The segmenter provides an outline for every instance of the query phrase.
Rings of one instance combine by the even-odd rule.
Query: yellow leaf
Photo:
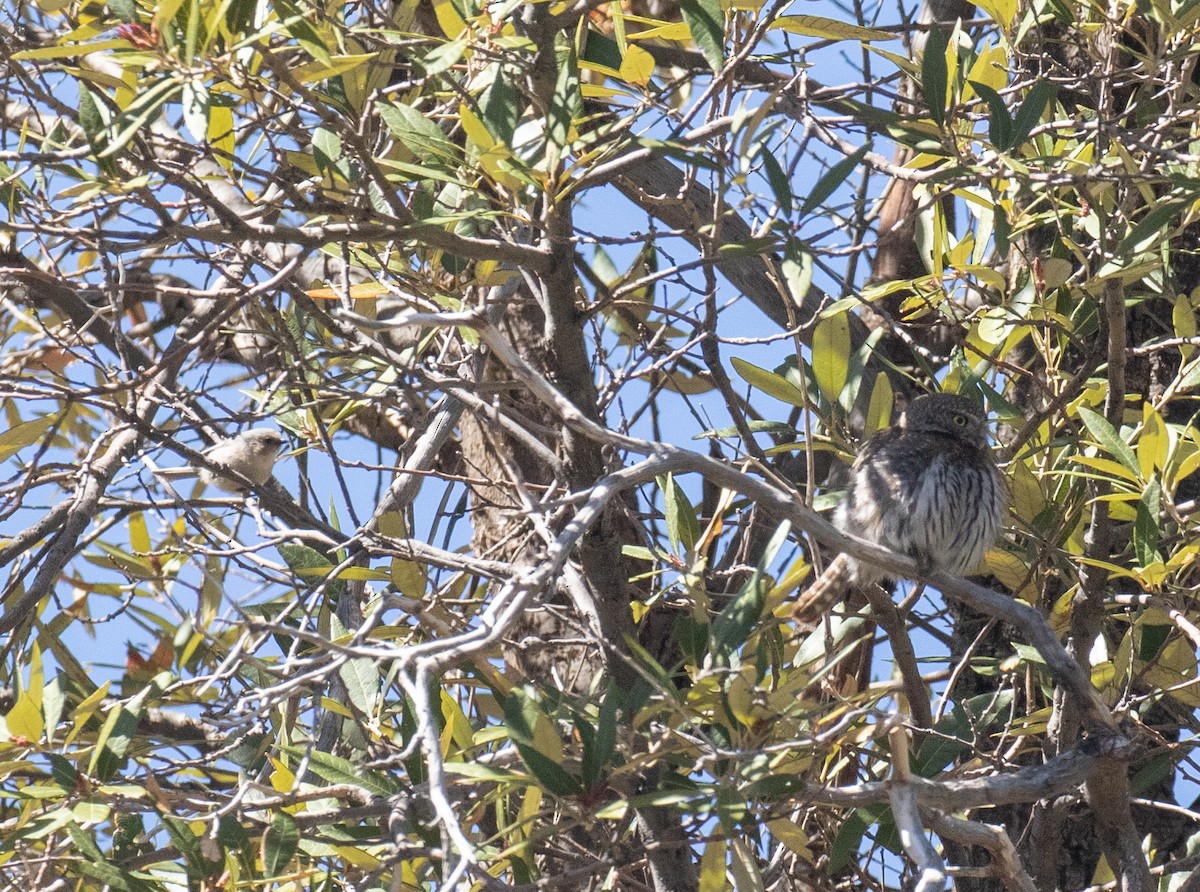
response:
[[[11,738],[21,737],[30,742],[35,742],[41,739],[44,724],[42,714],[29,691],[24,691],[5,717],[8,732]]]
[[[673,41],[691,41],[691,32],[686,22],[681,21],[676,23],[660,23],[655,27],[634,33],[627,33],[627,41],[637,41],[655,39]],[[632,19],[636,17],[626,16],[625,19]]]
[[[637,46],[630,45],[622,61],[620,71],[620,77],[628,82],[644,86],[649,83],[655,67],[655,61],[651,54]]]
[[[1003,47],[999,46],[986,49],[980,53],[970,71],[963,88],[964,94],[964,100],[975,94],[970,85],[971,81],[980,83],[997,91],[1001,90],[1007,85],[1008,75],[1008,56]]]
[[[868,436],[887,427],[890,423],[892,410],[894,405],[894,396],[890,381],[886,373],[881,371],[877,374],[865,419],[864,434]]]
[[[44,417],[15,425],[7,431],[0,435],[0,461],[5,460],[27,446],[39,440],[56,419],[54,415]]]
[[[294,788],[295,784],[295,774],[285,764],[278,759],[272,756],[267,756],[275,767],[274,771],[270,774],[269,779],[272,786],[276,791],[283,793],[291,792]]]
[[[502,285],[514,276],[519,274],[514,269],[502,267],[496,260],[481,260],[476,263],[474,271],[475,283],[482,286],[497,286]]]
[[[372,871],[378,869],[382,863],[376,858],[361,848],[344,845],[335,847],[338,855],[354,867],[364,871]]]
[[[470,722],[458,703],[444,688],[441,692],[442,715],[445,721],[445,726],[442,736],[442,749],[443,755],[450,755],[449,743],[453,741],[460,750],[467,750],[473,746],[473,732]]]
[[[173,21],[177,13],[183,4],[184,0],[158,0],[152,22],[152,29],[161,32],[165,30],[169,24]]]
[[[1168,575],[1166,565],[1161,561],[1154,561],[1146,566],[1135,569],[1134,576],[1143,590],[1153,592],[1161,591],[1162,586]]]
[[[655,381],[668,391],[689,395],[696,395],[711,392],[714,388],[714,383],[707,377],[689,375],[681,371],[673,371],[656,377]]]
[[[1099,471],[1104,474],[1140,485],[1136,475],[1122,464],[1115,461],[1094,456],[1071,456],[1071,462]]]
[[[114,49],[126,49],[131,45],[123,38],[84,43],[71,42],[65,45],[57,45],[21,51],[11,55],[13,59],[27,60],[44,59],[67,58],[82,56]]]
[[[1143,427],[1136,446],[1139,469],[1143,478],[1150,481],[1156,468],[1161,470],[1166,466],[1169,443],[1169,434],[1161,415],[1156,411],[1151,403],[1148,401],[1143,404]]]
[[[484,124],[465,103],[459,105],[459,119],[470,142],[482,151],[486,151],[495,146],[496,142]]]
[[[425,576],[421,565],[415,562],[393,557],[390,568],[390,578],[393,585],[404,595],[410,598],[419,599],[425,595]]]
[[[519,823],[529,825],[537,815],[542,803],[542,789],[535,784],[529,786],[525,792],[519,814]]]
[[[779,16],[770,28],[804,36],[836,40],[856,40],[865,42],[878,41],[888,41],[897,39],[898,35],[890,32],[864,27],[838,20],[812,15]]]
[[[723,892],[730,888],[726,878],[726,855],[727,845],[725,839],[715,838],[708,842],[705,846],[700,865],[700,872],[698,888],[700,892]]]
[[[479,158],[480,165],[495,183],[511,191],[519,191],[524,184],[521,178],[516,175],[504,164],[512,158],[512,153],[506,145],[497,142],[489,149],[481,154]]]
[[[1172,490],[1181,481],[1196,471],[1200,464],[1200,450],[1196,449],[1194,444],[1188,443],[1180,445],[1188,450],[1183,456],[1177,468],[1172,476],[1171,486]]]
[[[978,264],[966,264],[961,269],[962,273],[972,277],[980,284],[999,292],[1004,292],[1007,283],[1003,273],[994,268]]]
[[[304,293],[309,297],[318,300],[334,300],[339,299],[344,295],[352,300],[369,299],[388,293],[388,287],[376,282],[364,282],[351,285],[348,290],[329,288],[321,288],[309,290]]]
[[[334,700],[328,697],[320,697],[319,702],[321,708],[332,712],[347,719],[353,718],[354,714],[350,707],[340,701]]]
[[[207,141],[213,149],[217,161],[228,170],[232,169],[233,156],[236,149],[236,142],[232,109],[223,105],[212,104],[209,108],[209,114],[207,128]]]
[[[362,54],[334,56],[326,63],[314,60],[295,67],[292,72],[298,81],[306,84],[326,80],[337,76],[353,69],[375,57],[377,53],[364,53]]]
[[[1173,326],[1176,337],[1183,338],[1194,338],[1197,333],[1197,325],[1196,314],[1189,296],[1181,294],[1175,299],[1173,310]],[[1185,363],[1195,352],[1197,348],[1193,345],[1183,344],[1179,348]]]
[[[445,35],[450,38],[456,38],[466,30],[467,25],[450,0],[435,0],[434,5],[435,15],[439,25]]]
[[[1034,520],[1044,507],[1045,501],[1038,479],[1025,462],[1013,462],[1010,477],[1010,490],[1012,498],[1012,509],[1017,518],[1027,525],[1032,525]]]
[[[750,726],[754,720],[753,697],[753,686],[744,672],[733,676],[728,685],[726,692],[726,703],[730,711],[743,725]],[[749,665],[749,669],[753,670],[753,665]]]
[[[800,585],[812,572],[812,565],[802,557],[794,561],[779,580],[769,591],[766,598],[767,612],[772,612],[783,605],[784,601],[799,589]],[[735,494],[730,490],[722,490],[720,504],[726,509],[732,504]]]
[[[382,570],[360,567],[345,567],[338,570],[336,578],[345,580],[391,582],[391,577],[389,573]],[[335,568],[331,565],[295,569],[296,574],[305,578],[318,578],[326,576]]]
[[[533,742],[535,749],[544,756],[554,762],[561,764],[563,759],[562,741],[553,725],[545,714],[538,710],[537,717],[533,731]]]
[[[588,98],[606,100],[625,95],[626,91],[594,84],[581,84],[581,94],[583,98]],[[600,71],[615,77],[619,76],[619,72],[598,66],[585,65],[581,63],[579,67],[584,70]]]
[[[813,856],[809,846],[809,839],[805,831],[797,824],[786,818],[778,818],[767,823],[768,827],[773,836],[780,841],[790,850],[809,863],[813,863]]]
[[[111,682],[107,681],[81,702],[72,713],[72,727],[65,739],[64,744],[68,744],[88,725],[99,706],[107,695]]]
[[[148,554],[152,548],[145,518],[143,512],[134,512],[129,519],[129,527],[131,547],[135,553],[142,555]]]
[[[1200,688],[1197,684],[1197,664],[1196,655],[1189,642],[1177,637],[1168,642],[1154,661],[1142,674],[1142,679],[1154,688],[1167,691],[1170,697],[1191,708],[1200,707]]]
[[[819,387],[826,399],[833,403],[838,403],[842,390],[846,383],[850,357],[850,339],[849,320],[847,314],[839,314],[820,320],[813,333],[812,348],[812,368]]]
[[[1006,588],[1026,603],[1037,604],[1037,589],[1032,585],[1032,575],[1024,561],[1015,554],[999,549],[990,549],[985,556],[984,563],[988,572],[997,577]]]
[[[738,892],[761,892],[764,888],[763,879],[758,868],[757,859],[749,846],[742,839],[734,838],[732,842],[733,857],[730,862],[730,867]]]
[[[1010,29],[1018,7],[1018,0],[977,0],[976,6],[984,12],[998,25],[1005,30]]]

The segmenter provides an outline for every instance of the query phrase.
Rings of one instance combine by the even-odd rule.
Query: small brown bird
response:
[[[214,465],[227,468],[239,473],[257,485],[262,485],[270,478],[282,441],[280,433],[272,428],[253,428],[216,444],[204,452]],[[228,492],[244,493],[248,490],[243,484],[231,478],[222,476],[206,468],[199,471],[200,481]]]
[[[255,428],[243,432],[231,438],[224,439],[205,450],[204,454],[213,465],[237,472],[257,485],[263,485],[271,476],[282,441],[280,433],[272,428]],[[198,476],[202,484],[215,486],[223,491],[243,494],[248,492],[247,487],[239,481],[208,469],[184,467],[161,469],[155,473],[166,479],[181,477]]]
[[[915,398],[897,424],[868,438],[853,465],[848,488],[833,521],[839,529],[915,559],[924,571],[942,570],[959,576],[973,571],[999,535],[1008,502],[1004,480],[988,449],[986,417],[980,407],[961,396],[935,393]],[[877,568],[841,553],[797,600],[791,615],[804,625],[813,623],[852,587],[860,588],[876,583],[884,574]]]

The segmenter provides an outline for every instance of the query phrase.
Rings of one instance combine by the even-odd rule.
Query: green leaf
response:
[[[795,239],[789,239],[784,252],[781,268],[788,293],[795,306],[801,306],[811,287],[813,272],[813,254],[804,245]]]
[[[298,574],[316,568],[328,568],[332,562],[329,557],[308,546],[292,543],[283,543],[277,548],[280,554],[291,569]]]
[[[106,129],[106,123],[103,115],[91,91],[87,86],[81,82],[78,84],[79,90],[78,117],[80,126],[94,148]]]
[[[514,135],[521,111],[521,95],[512,82],[517,73],[495,62],[494,80],[481,97],[482,120],[486,123],[489,134],[496,140],[511,148]]]
[[[1140,467],[1135,454],[1132,449],[1104,417],[1084,406],[1079,406],[1078,413],[1094,440],[1140,479]]]
[[[723,26],[723,15],[720,0],[680,0],[680,11],[699,50],[713,71],[720,71],[724,63],[725,36]]]
[[[1197,316],[1196,311],[1189,296],[1181,294],[1177,296],[1173,304],[1172,319],[1174,333],[1177,338],[1189,339],[1195,337],[1197,333]],[[1186,361],[1192,357],[1196,350],[1196,346],[1184,344],[1179,347],[1182,358]]]
[[[413,107],[399,103],[381,103],[379,107],[380,116],[396,138],[417,157],[424,162],[434,164],[443,170],[457,165],[461,154],[459,149],[436,124]]]
[[[760,154],[764,173],[771,188],[784,213],[790,214],[793,208],[793,195],[788,177],[775,156],[770,150],[764,147]]]
[[[768,544],[754,571],[735,597],[714,620],[711,627],[713,656],[718,665],[729,665],[729,657],[746,642],[750,635],[759,625],[769,586],[765,571],[787,540],[791,527],[790,522],[784,522],[777,529]]]
[[[1115,255],[1122,255],[1138,248],[1171,221],[1182,211],[1191,206],[1192,199],[1166,198],[1156,203],[1151,209],[1132,229],[1122,240],[1115,250]]]
[[[617,717],[620,705],[624,698],[622,690],[614,683],[610,682],[590,739],[584,742],[581,770],[583,785],[587,789],[594,787],[601,776],[602,770],[610,761],[615,751]]]
[[[829,870],[838,872],[857,860],[864,837],[871,826],[879,822],[883,814],[890,814],[890,808],[882,804],[878,804],[857,809],[844,820],[829,850]]]
[[[318,127],[313,135],[311,143],[315,162],[318,170],[322,172],[332,169],[337,169],[338,163],[343,158],[343,147],[339,136],[330,129],[323,127]]]
[[[1007,257],[1010,248],[1011,226],[1006,209],[1000,204],[993,205],[994,219],[993,235],[997,252],[1001,258]],[[1016,141],[1014,136],[1014,145]]]
[[[660,485],[664,494],[664,505],[669,539],[673,545],[681,545],[690,552],[701,535],[694,508],[672,474],[664,479],[660,479]]]
[[[1014,118],[1010,148],[1014,148],[1024,143],[1041,118],[1044,110],[1053,101],[1056,91],[1055,85],[1044,79],[1038,79],[1030,90]]]
[[[798,407],[803,407],[808,403],[803,392],[788,380],[774,373],[756,366],[737,357],[731,357],[731,363],[738,375],[755,388],[780,401]]]
[[[136,733],[138,720],[134,713],[120,706],[116,706],[109,713],[98,735],[89,766],[89,773],[94,774],[104,780],[110,779],[125,763],[128,748]]]
[[[137,21],[138,13],[136,3],[132,0],[108,0],[108,6],[117,17],[124,23],[132,23]]]
[[[75,848],[79,854],[86,858],[94,860],[103,860],[103,854],[90,834],[77,827],[71,826],[68,830]]]
[[[93,861],[75,862],[75,870],[80,873],[99,881],[107,889],[111,889],[117,892],[153,892],[161,887],[151,885],[103,861],[94,862]]]
[[[1151,479],[1147,484],[1143,493],[1137,504],[1133,533],[1133,547],[1140,567],[1148,567],[1162,560],[1157,550],[1160,536],[1161,484],[1155,479]]]
[[[319,31],[308,21],[307,16],[288,0],[275,0],[274,8],[285,29],[313,58],[326,65],[331,64],[331,56]]]
[[[298,826],[295,820],[290,814],[281,811],[276,814],[263,837],[263,851],[264,871],[267,877],[280,876],[285,870],[298,849],[300,836]]]
[[[1141,633],[1137,636],[1138,656],[1140,660],[1148,662],[1157,658],[1170,636],[1174,626],[1153,624],[1139,621],[1137,625],[1137,631]]]
[[[582,114],[583,104],[580,88],[578,63],[571,43],[560,36],[556,55],[558,74],[548,116],[547,136],[552,144],[561,148],[568,146],[572,123]]]
[[[794,439],[797,435],[796,428],[784,422],[757,419],[747,421],[746,426],[753,433],[766,433],[780,437]],[[723,428],[709,430],[693,435],[692,440],[738,437],[741,431],[735,426],[731,425]]]
[[[834,164],[816,183],[801,207],[798,216],[803,217],[818,206],[843,184],[850,174],[863,158],[868,150],[868,146],[862,146],[851,155]]]
[[[345,686],[349,703],[365,716],[374,717],[380,696],[380,682],[378,665],[374,660],[363,657],[350,659],[340,667],[339,675]],[[336,640],[348,636],[349,632],[343,625],[335,613],[330,616],[330,638]]]
[[[960,755],[971,750],[973,742],[989,732],[1011,705],[1013,697],[1011,690],[996,695],[983,694],[959,703],[935,725],[933,734],[927,736],[913,756],[912,767],[914,774],[923,777],[933,777],[948,766]]]
[[[615,72],[619,71],[622,63],[622,55],[619,46],[615,40],[608,36],[593,30],[588,30],[580,61],[608,68]]]
[[[421,59],[417,61],[425,77],[433,77],[451,68],[460,61],[466,50],[468,42],[466,38],[459,38],[437,46]]]
[[[77,789],[79,779],[75,766],[64,757],[56,753],[49,753],[45,756],[51,765],[52,775],[56,783],[68,791],[73,791]]]
[[[948,44],[947,32],[939,27],[934,27],[929,31],[922,58],[922,81],[921,86],[923,98],[934,122],[941,127],[944,123],[947,91],[948,71],[945,56]]]
[[[73,822],[66,825],[67,831],[71,838],[74,853],[78,857],[71,862],[77,872],[94,879],[119,892],[151,892],[151,885],[127,872],[109,864],[91,834],[85,831]]]
[[[366,770],[360,765],[330,754],[301,747],[285,746],[283,750],[298,759],[303,758],[309,759],[310,769],[321,778],[333,784],[347,784],[361,788],[381,798],[386,798],[399,792],[399,787],[385,774],[379,772]]]
[[[98,158],[105,159],[117,153],[138,135],[150,120],[157,117],[163,107],[184,89],[184,84],[172,78],[165,78],[144,91],[140,92],[113,124],[112,133],[105,138],[106,145],[98,154]]]
[[[530,772],[546,790],[557,796],[564,797],[579,795],[583,791],[580,783],[560,766],[538,750],[534,744],[534,729],[538,710],[536,702],[518,689],[504,701],[504,720],[511,739]]]
[[[989,139],[998,150],[1005,151],[1009,149],[1012,143],[1013,123],[1003,99],[997,91],[985,84],[974,81],[969,82],[988,105],[990,117],[989,126]]]

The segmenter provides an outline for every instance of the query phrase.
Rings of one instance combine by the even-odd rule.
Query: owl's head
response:
[[[908,405],[899,425],[906,431],[923,431],[947,434],[981,448],[987,446],[987,419],[982,407],[966,398],[955,394],[939,393],[919,396]]]

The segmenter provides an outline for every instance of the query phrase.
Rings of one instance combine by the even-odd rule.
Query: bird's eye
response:
[[[967,425],[969,420],[967,416],[963,414],[955,414],[952,419],[955,425],[962,427]]]

